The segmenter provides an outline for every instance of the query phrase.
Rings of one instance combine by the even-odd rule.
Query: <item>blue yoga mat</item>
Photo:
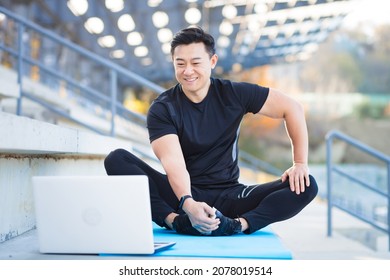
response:
[[[243,234],[239,234],[231,236],[216,237],[200,236],[193,236],[181,235],[171,231],[155,226],[154,229],[154,237],[155,241],[173,241],[177,244],[166,250],[157,253],[153,256],[186,257],[217,258],[240,258],[263,259],[292,259],[291,252],[285,248],[277,235],[268,227],[249,235]]]

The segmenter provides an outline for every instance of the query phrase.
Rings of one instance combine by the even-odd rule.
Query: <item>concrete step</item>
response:
[[[3,134],[0,138],[0,242],[6,241],[34,228],[35,222],[31,181],[31,177],[37,175],[100,175],[105,174],[103,163],[105,156],[111,151],[117,148],[132,150],[132,143],[127,141],[69,128],[59,126],[11,114],[0,112],[0,130]]]

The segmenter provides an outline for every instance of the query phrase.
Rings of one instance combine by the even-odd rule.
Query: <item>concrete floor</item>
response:
[[[337,209],[333,209],[333,229],[331,238],[327,236],[327,203],[317,198],[300,213],[289,220],[272,225],[273,230],[281,239],[285,246],[292,251],[294,259],[303,260],[390,260],[390,254],[387,234],[375,232],[379,236],[376,240],[376,249],[373,249],[373,244],[368,244],[359,238],[359,233],[363,232],[367,233],[373,231],[370,227],[349,215]],[[346,236],[351,236],[357,238],[350,238]]]
[[[326,218],[326,203],[318,199],[316,199],[306,208],[296,216],[289,220],[272,225],[272,229],[280,237],[286,248],[290,250],[295,260],[390,260],[390,252],[388,249],[388,243],[387,236],[383,234],[378,239],[378,248],[375,250],[360,242],[351,238],[347,238],[344,233],[347,229],[351,232],[356,232],[368,229],[368,227],[355,219],[340,211],[334,209],[334,229],[332,237],[327,237]],[[5,260],[9,260],[13,259],[20,260],[49,260],[53,259],[62,260],[69,260],[86,259],[91,260],[103,258],[95,255],[77,255],[43,254],[39,253],[37,236],[34,230],[6,242],[0,244],[0,259]],[[141,256],[126,256],[125,259],[170,259],[167,257]],[[104,258],[111,259],[125,258],[112,256]]]

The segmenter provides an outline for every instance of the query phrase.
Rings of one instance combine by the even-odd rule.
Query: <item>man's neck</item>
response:
[[[196,91],[186,91],[182,88],[183,93],[185,94],[188,99],[194,103],[198,103],[202,102],[207,95],[210,87],[211,81],[209,80],[206,86]]]

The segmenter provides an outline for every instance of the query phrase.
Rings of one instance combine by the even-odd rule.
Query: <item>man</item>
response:
[[[279,91],[251,84],[212,78],[211,72],[218,62],[213,37],[196,26],[179,31],[172,40],[171,51],[175,73],[178,84],[160,95],[151,106],[146,119],[152,148],[164,168],[166,175],[159,173],[127,151],[122,149],[115,150],[108,155],[104,162],[108,175],[126,175],[145,174],[149,179],[153,222],[176,231],[181,234],[218,236],[235,234],[241,232],[250,234],[272,223],[290,218],[299,212],[314,199],[318,191],[317,185],[308,168],[308,137],[303,108],[300,104]],[[283,118],[292,144],[293,165],[283,173],[280,179],[273,182],[249,186],[239,183],[238,153],[237,146],[240,124],[244,115],[249,112],[263,115],[273,118]]]

